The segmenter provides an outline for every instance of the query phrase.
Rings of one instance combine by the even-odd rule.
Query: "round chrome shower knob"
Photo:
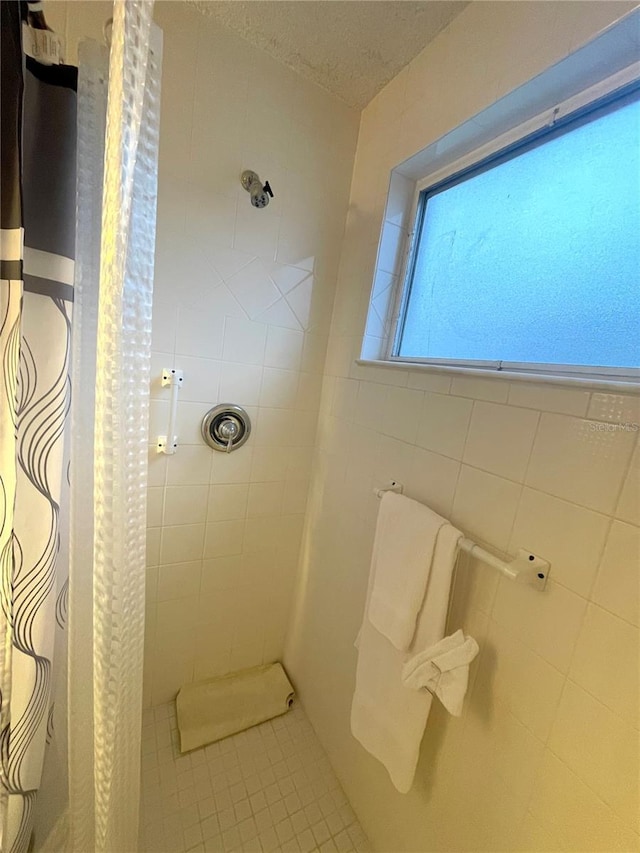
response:
[[[202,423],[202,435],[205,442],[216,451],[229,452],[238,448],[246,442],[251,432],[251,424],[247,412],[240,406],[233,404],[223,403],[211,409],[205,416]]]

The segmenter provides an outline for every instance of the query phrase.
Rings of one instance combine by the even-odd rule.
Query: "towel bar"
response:
[[[496,569],[508,579],[531,585],[542,592],[545,588],[550,569],[549,562],[525,549],[519,549],[516,557],[509,561],[502,560],[484,549],[472,540],[464,536],[459,543],[460,550],[470,554],[474,558]],[[388,486],[374,489],[375,494],[380,500],[385,493],[389,491],[402,494],[404,486],[396,481],[392,481]]]

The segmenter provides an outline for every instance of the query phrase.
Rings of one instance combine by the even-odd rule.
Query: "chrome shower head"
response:
[[[264,208],[269,204],[270,198],[273,198],[273,193],[268,181],[263,185],[259,177],[255,171],[247,170],[241,174],[241,181],[242,185],[250,194],[252,205],[257,208]]]

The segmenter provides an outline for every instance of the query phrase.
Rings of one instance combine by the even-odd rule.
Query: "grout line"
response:
[[[640,727],[640,725],[635,725],[631,723],[617,711],[608,705],[598,696],[591,692],[589,688],[572,677],[568,670],[566,680],[576,687],[584,692],[592,698],[596,702],[607,710],[623,725],[636,731],[637,732]]]
[[[224,839],[237,841],[238,828],[251,821],[252,830],[258,829],[257,816],[268,808],[270,824],[255,833],[256,843],[267,832],[275,840],[278,825],[296,838],[306,833],[317,849],[314,828],[321,825],[329,840],[346,834],[351,848],[368,851],[369,843],[327,754],[301,706],[280,722],[281,717],[252,729],[252,743],[246,738],[241,742],[222,741],[198,751],[197,763],[189,756],[180,756],[176,750],[176,721],[171,702],[146,709],[144,729],[151,736],[156,749],[145,753],[142,763],[148,766],[143,772],[142,800],[153,813],[159,813],[167,799],[175,801],[174,817],[165,815],[165,821],[176,828],[170,840],[165,827],[165,840],[178,842],[180,851],[195,842],[194,850],[201,850],[203,842],[196,839],[205,836],[222,844]],[[197,793],[196,775],[205,778],[210,790],[194,804],[178,806],[179,801]],[[223,830],[219,816],[227,809],[233,809],[232,824]],[[262,746],[256,753],[263,756],[264,767],[261,771],[253,760],[256,736]],[[322,773],[310,775],[309,769],[317,766],[319,760],[325,765]],[[214,806],[205,816],[198,803],[207,801]],[[303,825],[296,827],[294,816],[304,814]],[[200,829],[188,830],[206,823],[214,835]],[[190,824],[185,823],[185,814],[190,808],[193,815]],[[263,793],[275,787],[273,802]],[[258,785],[253,794],[248,783],[250,778]],[[244,804],[240,811],[250,810],[246,818],[238,812],[240,802]],[[294,794],[297,798],[290,806],[286,801]],[[153,820],[146,819],[142,826],[153,826]],[[281,841],[275,850],[280,851],[287,842]],[[230,792],[237,786],[238,801]],[[305,789],[308,799],[296,795]],[[308,810],[313,807],[316,813],[310,818]],[[334,812],[339,820],[329,821]],[[220,788],[216,787],[214,779],[220,779]],[[157,761],[161,752],[166,760]],[[152,796],[146,796],[147,789],[154,792]]]
[[[534,432],[522,477],[522,481],[523,485],[527,483],[527,479],[535,446],[539,436],[542,418],[542,411],[537,411],[537,418]],[[528,410],[532,412],[537,410]]]
[[[460,463],[465,466],[518,486],[523,487],[560,501],[582,510],[619,521],[633,526],[637,526],[630,522],[618,519],[614,512],[608,512],[575,502],[564,497],[531,485],[523,480],[515,480],[487,469],[466,462],[461,458],[454,457],[418,444],[413,444],[390,436],[378,428],[374,428],[354,420],[355,426],[367,426],[380,435],[392,438],[410,447],[414,447],[418,449],[427,451],[448,460]],[[625,477],[627,472],[625,469]]]
[[[610,811],[613,815],[617,817],[626,828],[631,829],[635,832],[636,830],[631,826],[627,822],[614,807],[605,800],[590,784],[559,755],[550,747],[546,745],[546,749],[580,782]]]

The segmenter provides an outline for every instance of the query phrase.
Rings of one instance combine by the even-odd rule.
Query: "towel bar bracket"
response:
[[[518,572],[516,580],[533,586],[540,591],[544,590],[546,586],[550,570],[550,566],[549,562],[531,553],[524,549],[519,549],[516,558],[510,563],[510,567]]]
[[[532,586],[541,592],[545,589],[550,569],[549,562],[525,549],[519,549],[515,558],[509,561],[502,560],[496,557],[469,539],[463,538],[460,542],[460,550],[464,551],[484,563],[496,569],[506,577],[519,583],[523,583]]]
[[[391,492],[399,494],[403,494],[403,485],[395,481],[390,481],[389,483],[382,487],[374,489],[374,493],[377,498],[381,499],[384,493]]]

